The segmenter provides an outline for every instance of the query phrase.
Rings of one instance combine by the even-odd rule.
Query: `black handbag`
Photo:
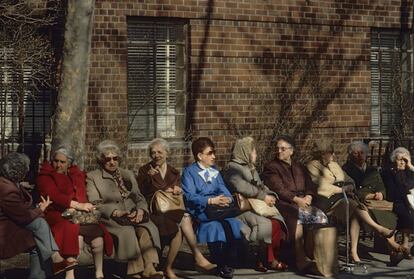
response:
[[[227,218],[230,218],[235,217],[241,214],[242,213],[240,209],[233,203],[230,203],[228,207],[223,207],[215,205],[207,205],[205,212],[209,220],[223,220]]]
[[[114,216],[110,217],[117,223],[122,226],[138,226],[149,221],[149,215],[145,210],[144,213],[142,220],[139,223],[133,222],[125,215],[121,217]]]
[[[329,197],[329,198],[319,195],[316,196],[316,200],[313,203],[314,206],[320,209],[324,212],[327,212],[333,205],[344,197],[342,193],[338,194],[335,194]]]

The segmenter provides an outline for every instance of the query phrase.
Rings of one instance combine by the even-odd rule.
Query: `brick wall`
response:
[[[267,140],[271,134],[276,119],[286,119],[284,126],[294,133],[304,151],[312,139],[327,136],[334,138],[340,153],[351,140],[369,136],[370,112],[370,27],[398,28],[411,27],[412,17],[411,1],[397,0],[379,1],[357,0],[330,0],[320,1],[310,0],[254,1],[161,0],[157,1],[137,0],[108,1],[97,0],[94,19],[87,134],[88,169],[94,168],[94,148],[101,139],[111,138],[119,142],[126,154],[124,164],[133,170],[148,160],[145,143],[127,144],[127,77],[126,20],[128,16],[185,18],[189,20],[190,44],[189,53],[190,69],[189,116],[193,137],[209,136],[217,143],[218,157],[220,167],[228,160],[231,145],[238,133],[252,134]],[[191,160],[190,144],[176,143],[171,156],[176,167],[180,168]]]

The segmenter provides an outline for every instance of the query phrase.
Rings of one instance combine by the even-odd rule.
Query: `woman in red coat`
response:
[[[39,175],[37,179],[37,185],[42,195],[49,196],[52,202],[45,214],[46,219],[50,226],[57,244],[60,250],[62,255],[70,260],[74,260],[80,254],[80,249],[85,242],[91,246],[94,260],[96,278],[103,278],[103,253],[105,249],[106,255],[111,255],[113,243],[110,235],[102,224],[88,224],[82,225],[76,224],[67,219],[63,218],[62,213],[68,209],[90,212],[95,206],[88,202],[86,197],[85,178],[85,173],[79,169],[76,165],[72,165],[73,157],[69,149],[65,147],[60,147],[52,154],[52,165],[45,161],[41,167]],[[66,273],[66,279],[74,278],[73,270]]]

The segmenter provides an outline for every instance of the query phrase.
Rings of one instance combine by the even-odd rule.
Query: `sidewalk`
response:
[[[387,267],[389,256],[384,254],[373,252],[373,241],[369,239],[361,242],[359,246],[360,256],[366,264],[367,270],[359,267],[354,268],[353,273],[341,272],[336,278],[342,279],[353,278],[391,278],[414,279],[414,260],[404,260],[396,267]],[[176,260],[176,272],[178,276],[188,279],[217,279],[217,277],[210,275],[204,275],[199,273],[193,269],[193,261],[192,256],[184,246],[182,251],[179,254]],[[265,273],[256,272],[255,270],[243,268],[235,270],[234,278],[248,279],[281,278],[321,278],[323,277],[310,275],[302,276],[291,271],[283,272],[277,272],[269,271]],[[3,279],[23,279],[27,277],[27,269],[9,269],[0,278]],[[93,268],[82,268],[76,271],[76,279],[87,279],[94,278],[93,273]],[[340,266],[346,261],[345,256],[345,245],[343,237],[341,237],[338,245],[339,249],[339,254]],[[111,265],[106,262],[105,266],[106,272],[106,278],[121,278],[112,276],[109,270]],[[63,275],[55,278],[64,278]]]

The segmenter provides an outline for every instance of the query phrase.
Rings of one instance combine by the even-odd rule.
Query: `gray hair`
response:
[[[0,175],[16,183],[22,181],[26,176],[29,171],[30,167],[30,160],[28,156],[22,153],[12,152],[3,157],[0,161]]]
[[[168,154],[170,153],[170,149],[169,144],[165,139],[161,138],[154,138],[149,144],[147,150],[150,157],[151,157],[151,151],[154,146],[158,145],[162,146],[162,147],[167,153]]]
[[[411,157],[410,153],[406,148],[402,147],[397,147],[399,148],[394,149],[390,156],[390,159],[393,164],[396,160],[397,156],[401,154],[402,155],[406,155],[410,157]]]
[[[360,148],[366,155],[370,152],[369,151],[368,145],[361,141],[353,141],[348,147],[348,155],[351,155],[354,150],[358,148]]]
[[[103,162],[102,161],[102,157],[112,152],[113,153],[117,155],[119,157],[121,157],[120,150],[119,146],[113,141],[111,140],[105,140],[101,142],[100,142],[97,147],[97,151],[96,158],[99,163]]]
[[[53,152],[51,158],[52,162],[57,154],[58,153],[64,154],[67,159],[70,166],[73,163],[74,159],[74,155],[72,151],[69,147],[65,146],[58,146]]]

